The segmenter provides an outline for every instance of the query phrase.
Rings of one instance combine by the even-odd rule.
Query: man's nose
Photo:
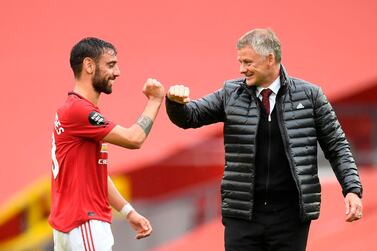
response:
[[[246,66],[245,68],[243,64],[240,64],[240,73],[244,74],[246,71]]]
[[[120,70],[118,66],[116,66],[114,70],[114,76],[119,77],[120,75]]]

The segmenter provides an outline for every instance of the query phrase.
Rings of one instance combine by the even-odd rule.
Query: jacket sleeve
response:
[[[318,139],[320,145],[327,160],[328,159],[337,178],[342,187],[342,192],[344,196],[350,192],[358,194],[360,198],[362,195],[362,187],[356,165],[350,149],[350,146],[343,131],[332,107],[320,88],[318,88],[314,102],[314,114]]]
[[[224,119],[224,107],[223,103],[224,89],[221,89],[204,97],[190,102],[184,105],[171,101],[166,97],[166,110],[169,117],[172,122],[179,127],[186,129],[189,128],[197,128],[202,126],[223,121]]]

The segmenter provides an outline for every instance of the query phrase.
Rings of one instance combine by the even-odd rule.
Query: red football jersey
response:
[[[78,94],[71,92],[64,105],[58,109],[55,117],[54,128],[52,136],[52,189],[51,194],[52,198],[49,222],[54,229],[64,232],[67,232],[91,219],[101,220],[110,223],[112,218],[111,212],[111,208],[108,201],[107,172],[107,145],[102,143],[102,139],[114,128],[115,124],[106,119],[102,116],[98,107]]]

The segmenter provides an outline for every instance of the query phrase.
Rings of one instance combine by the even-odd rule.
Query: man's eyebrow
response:
[[[117,62],[117,60],[113,60],[106,63],[109,65],[112,64],[116,64]]]

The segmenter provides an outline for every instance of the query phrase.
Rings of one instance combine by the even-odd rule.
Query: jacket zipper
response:
[[[288,136],[286,132],[282,127],[283,123],[281,115],[283,111],[282,110],[282,105],[280,101],[280,97],[283,95],[278,95],[280,96],[279,99],[277,95],[275,104],[277,109],[277,113],[278,125],[281,133],[283,137],[282,138],[283,143],[285,151],[289,164],[291,173],[297,189],[298,190],[299,200],[300,215],[302,216],[303,215],[302,200],[302,193],[300,188],[299,187],[298,182],[298,178],[293,169],[293,165],[292,161],[291,156],[288,151],[288,149],[287,140]]]
[[[270,174],[270,169],[271,151],[271,132],[270,115],[269,113],[268,130],[268,145],[267,162],[267,171],[266,184],[265,197],[265,201],[264,205],[267,206],[268,202],[268,192],[269,188]]]
[[[257,102],[258,102],[258,98],[251,93],[249,92],[250,95],[253,100],[254,98],[254,102],[256,102],[256,108],[258,112],[257,115],[257,121],[256,128],[260,127],[259,126],[260,120],[260,116],[261,112]],[[255,135],[254,153],[256,153],[257,149],[257,140],[258,130],[257,128]],[[254,186],[252,190],[252,198],[254,198],[254,192],[255,183],[254,185],[255,179],[254,177],[253,180],[251,184],[252,185]],[[254,164],[254,168],[256,165],[255,160],[255,156],[253,160]]]

